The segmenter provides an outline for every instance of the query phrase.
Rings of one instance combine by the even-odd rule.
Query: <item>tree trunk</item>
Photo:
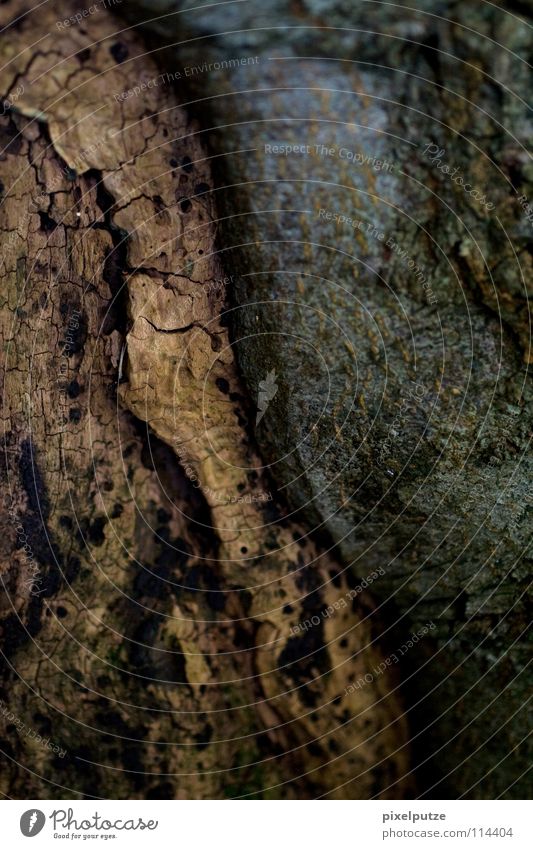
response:
[[[1,119],[1,217],[4,452],[1,483],[3,501],[1,551],[2,723],[4,727],[2,793],[15,798],[305,798],[327,794],[339,798],[397,798],[412,792],[406,718],[372,601],[304,522],[294,520],[260,460],[250,421],[255,416],[240,378],[228,331],[225,274],[216,244],[218,228],[210,163],[197,131],[167,85],[147,85],[161,74],[137,36],[102,8],[79,23],[65,23],[76,11],[73,4],[53,2],[25,16],[32,6],[19,0],[0,6],[0,24],[11,27],[2,47],[1,93],[11,104]],[[346,692],[367,674],[373,681]]]
[[[531,166],[531,4],[435,3],[419,0],[410,6],[335,0],[253,2],[189,9],[189,4],[136,2],[137,17],[170,41],[166,70],[200,121],[214,161],[224,261],[232,278],[231,339],[250,394],[256,396],[266,375],[275,372],[278,390],[256,432],[261,453],[298,520],[330,534],[348,571],[360,579],[382,567],[385,574],[371,584],[393,648],[431,620],[437,627],[402,659],[402,676],[420,795],[524,798],[530,794],[530,674],[531,456],[530,316],[533,177]]]

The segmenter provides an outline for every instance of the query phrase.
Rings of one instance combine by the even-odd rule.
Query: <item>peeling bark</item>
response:
[[[136,35],[102,11],[56,36],[56,22],[73,13],[68,3],[52,3],[22,18],[29,5],[10,1],[0,6],[0,25],[17,20],[3,44],[0,94],[25,89],[0,121],[2,202],[0,206],[4,448],[1,490],[7,509],[2,516],[1,575],[2,699],[17,718],[5,723],[3,793],[21,798],[218,798],[252,795],[287,798],[329,794],[342,798],[397,797],[409,791],[406,727],[392,672],[347,697],[344,687],[384,660],[372,604],[366,593],[301,637],[290,636],[290,629],[347,593],[350,581],[321,540],[313,542],[276,501],[262,501],[275,487],[265,474],[249,426],[249,405],[236,368],[227,330],[224,270],[216,250],[217,220],[209,161],[192,124],[168,87],[154,87],[120,101],[115,96],[160,73]],[[20,723],[59,744],[64,756],[21,732]]]
[[[189,108],[197,114],[216,165],[224,254],[234,276],[230,333],[247,386],[253,395],[268,371],[275,370],[280,388],[257,432],[262,459],[275,465],[277,483],[306,526],[328,528],[344,561],[362,576],[383,565],[385,573],[372,587],[399,639],[433,617],[437,627],[434,640],[411,651],[402,670],[419,791],[435,797],[524,798],[530,793],[531,734],[530,697],[532,408],[531,403],[532,173],[531,164],[531,3],[499,4],[465,0],[414,0],[405,4],[304,0],[289,5],[281,0],[195,7],[172,0],[134,0],[125,12],[159,34],[152,46],[170,43],[165,59]],[[286,155],[281,147],[292,144],[300,149]]]

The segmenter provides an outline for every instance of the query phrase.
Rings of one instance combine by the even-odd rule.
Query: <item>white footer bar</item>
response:
[[[337,846],[348,849],[373,849],[377,847],[404,847],[424,849],[443,847],[508,847],[512,849],[533,848],[532,804],[526,801],[428,801],[396,802],[362,801],[233,801],[12,801],[3,801],[0,808],[2,845],[10,848],[22,846],[47,847],[68,844],[126,847],[149,847],[180,849],[286,849]]]

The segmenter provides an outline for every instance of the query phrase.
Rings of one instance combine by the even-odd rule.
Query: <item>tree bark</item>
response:
[[[205,148],[169,86],[154,86],[122,96],[161,74],[139,37],[103,9],[75,25],[57,27],[76,11],[71,3],[50,3],[31,14],[31,4],[13,0],[0,6],[0,24],[10,28],[2,47],[1,93],[12,104],[0,120],[3,403],[1,601],[3,754],[2,793],[14,798],[303,798],[327,794],[339,798],[397,798],[411,791],[406,723],[393,669],[347,696],[345,687],[386,661],[386,648],[379,644],[380,624],[368,592],[350,596],[351,578],[319,538],[291,518],[262,465],[248,420],[253,413],[236,366],[227,326],[225,274],[216,245],[218,216],[211,191],[214,184]],[[351,600],[308,630],[297,629],[309,616],[336,604],[343,595]]]
[[[530,794],[530,733],[531,511],[531,234],[533,183],[531,164],[531,3],[493,4],[470,2],[388,4],[306,0],[291,5],[275,0],[185,10],[187,4],[151,3],[146,26],[164,34],[171,45],[165,62],[198,119],[215,162],[224,254],[232,284],[231,339],[250,394],[255,396],[266,373],[276,372],[279,389],[256,433],[261,452],[299,521],[330,534],[346,567],[360,579],[382,566],[386,573],[371,585],[395,646],[430,620],[436,622],[435,640],[425,639],[406,656],[401,667],[420,793],[436,796],[525,797]]]

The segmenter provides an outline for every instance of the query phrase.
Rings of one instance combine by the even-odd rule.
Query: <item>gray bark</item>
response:
[[[360,578],[381,565],[387,573],[371,587],[389,622],[388,640],[393,647],[429,619],[437,625],[436,641],[425,640],[407,655],[402,669],[418,773],[418,792],[430,796],[521,797],[530,792],[527,706],[530,608],[531,460],[530,316],[532,223],[533,175],[530,158],[531,3],[517,3],[505,9],[479,2],[417,3],[402,7],[306,0],[297,4],[251,2],[177,14],[149,25],[173,43],[165,59],[216,157],[216,197],[223,219],[220,246],[227,273],[233,278],[231,324],[235,350],[252,399],[269,370],[276,373],[279,389],[255,433],[260,449],[283,496],[311,532],[329,534],[348,570]],[[264,145],[304,145],[305,152],[269,153]],[[349,161],[342,149],[367,159]]]
[[[221,314],[225,296],[222,266],[214,243],[217,216],[210,165],[195,128],[168,85],[132,91],[141,81],[159,79],[160,72],[138,37],[102,10],[78,22],[74,3],[52,2],[33,15],[31,2],[15,0],[0,5],[0,27],[10,28],[1,50],[0,92],[11,104],[0,118],[0,211],[3,440],[2,444],[0,570],[2,793],[14,798],[303,798],[330,795],[339,798],[400,798],[410,792],[410,757],[396,668],[348,696],[344,686],[387,660],[379,644],[380,622],[368,593],[358,593],[354,604],[331,606],[351,589],[336,560],[285,514],[277,498],[263,499],[269,485],[247,425],[246,399]],[[309,632],[298,624],[330,607]],[[28,57],[29,43],[40,47]]]

